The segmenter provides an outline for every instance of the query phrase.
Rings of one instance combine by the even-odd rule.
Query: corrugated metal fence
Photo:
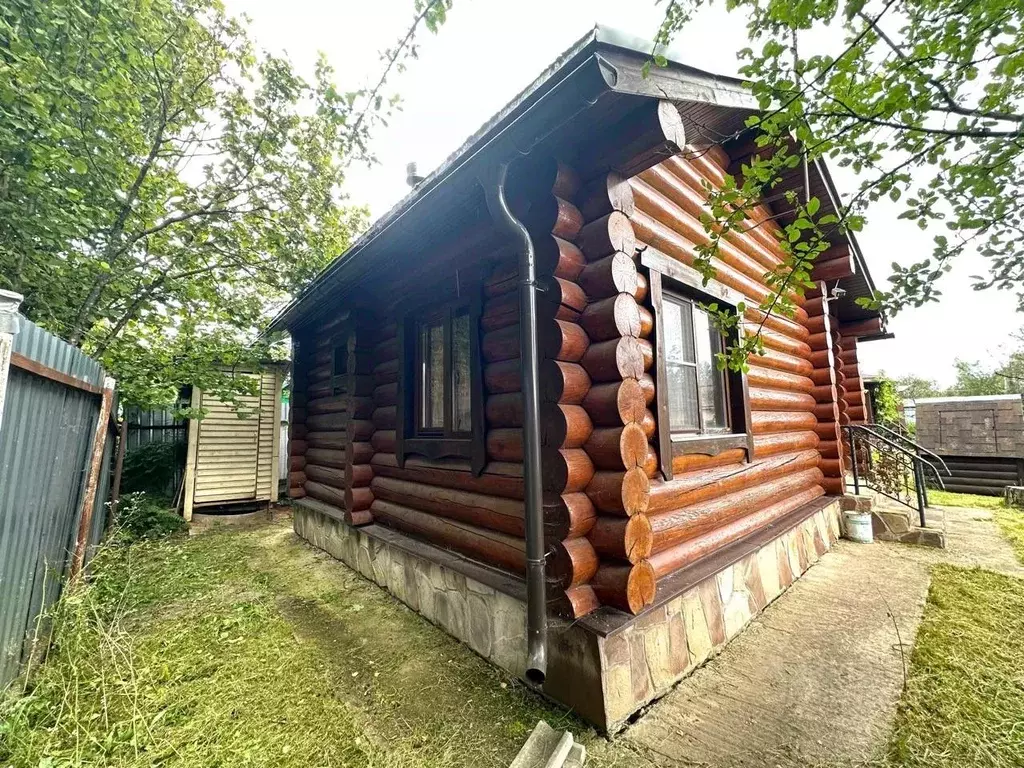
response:
[[[100,412],[105,373],[100,366],[78,350],[20,317],[20,331],[14,336],[13,353],[0,426],[0,690],[16,677],[40,615],[58,598],[72,563],[97,422]],[[105,525],[111,466],[115,437],[111,431],[106,442],[88,539],[90,549],[100,540]]]

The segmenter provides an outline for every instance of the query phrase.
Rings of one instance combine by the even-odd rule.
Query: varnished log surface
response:
[[[417,483],[492,495],[521,500],[523,496],[523,481],[521,476],[514,476],[491,474],[486,471],[478,476],[473,475],[467,467],[463,469],[442,465],[434,465],[424,460],[408,459],[403,468],[399,468],[394,454],[375,454],[370,462],[376,476],[390,477]]]
[[[659,552],[681,542],[726,524],[767,504],[775,503],[820,483],[824,476],[817,467],[803,470],[706,501],[656,514],[650,516],[654,538],[654,551]]]
[[[721,152],[709,151],[695,158],[672,157],[626,181],[612,173],[590,180],[583,187],[564,166],[550,178],[554,194],[533,196],[526,220],[537,245],[538,276],[545,289],[541,302],[543,481],[552,611],[575,618],[602,603],[636,613],[652,602],[658,580],[770,522],[833,486],[825,476],[842,470],[834,422],[830,434],[818,420],[842,372],[833,362],[856,365],[855,349],[836,345],[819,298],[800,299],[793,317],[764,316],[753,307],[768,294],[763,275],[783,259],[769,211],[762,206],[743,230],[726,234],[719,252],[719,281],[746,300],[745,330],[761,326],[766,354],[751,358],[747,382],[751,409],[752,451],[731,448],[716,455],[682,454],[670,458],[674,480],[663,482],[658,466],[653,333],[647,278],[638,268],[638,249],[650,246],[671,258],[692,264],[696,244],[708,238],[700,218],[706,211],[705,181],[720,185],[725,176]],[[311,381],[302,451],[292,451],[291,471],[304,474],[299,492],[331,497],[323,500],[505,569],[523,571],[523,452],[518,273],[507,249],[498,255],[480,253],[500,266],[484,281],[480,338],[484,390],[485,446],[489,463],[480,476],[469,471],[469,461],[412,459],[399,468],[395,455],[400,357],[396,324],[376,325],[361,359],[373,374],[355,397],[330,394],[328,346],[323,346]],[[842,403],[846,417],[860,415],[859,385]]]
[[[427,540],[439,546],[456,551],[493,566],[521,574],[525,569],[525,547],[522,539],[420,511],[384,500],[375,500],[370,508],[375,518],[395,528]]]
[[[714,499],[742,490],[762,487],[779,478],[818,466],[821,457],[815,449],[808,449],[790,454],[782,454],[749,463],[738,463],[676,477],[671,480],[652,483],[648,512],[652,514],[667,512]]]
[[[781,500],[738,518],[729,523],[650,556],[650,561],[658,580],[668,575],[773,522],[824,494],[823,487],[815,485],[789,495]]]
[[[390,477],[380,476],[373,479],[370,486],[376,498],[381,499],[424,512],[464,522],[521,538],[525,535],[524,505],[521,500],[506,498],[410,481]]]

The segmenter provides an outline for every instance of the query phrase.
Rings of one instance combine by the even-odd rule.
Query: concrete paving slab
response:
[[[602,764],[601,747],[609,746],[613,754],[626,748],[652,765],[745,766],[804,766],[826,761],[851,764],[868,758],[884,744],[904,678],[904,664],[923,611],[929,577],[926,559],[905,557],[905,547],[887,543],[864,545],[841,542],[718,656],[660,701],[619,739],[627,744],[599,745],[590,749],[594,764]],[[609,754],[611,765],[620,764],[618,755]]]

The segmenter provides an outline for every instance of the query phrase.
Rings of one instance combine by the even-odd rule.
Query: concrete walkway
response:
[[[594,744],[590,749],[594,765],[706,766],[710,767],[855,765],[871,758],[884,747],[904,679],[904,668],[924,609],[931,565],[942,562],[975,565],[1024,576],[1008,544],[999,535],[990,513],[980,509],[944,509],[949,548],[945,551],[891,543],[860,545],[843,541],[762,614],[721,655],[690,676],[613,742]]]
[[[1010,544],[1001,534],[995,522],[992,510],[968,508],[944,507],[929,510],[928,517],[929,526],[934,522],[944,525],[947,537],[946,560],[959,565],[974,566],[1018,577],[1024,577],[1024,568],[1018,560]]]

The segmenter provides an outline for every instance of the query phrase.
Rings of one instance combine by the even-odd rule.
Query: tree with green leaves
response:
[[[809,195],[791,192],[776,204],[793,218],[782,239],[787,261],[773,277],[777,293],[762,309],[785,312],[791,309],[788,292],[807,288],[810,269],[830,234],[861,229],[870,204],[884,197],[903,205],[901,217],[914,221],[923,230],[935,230],[931,255],[908,265],[892,264],[891,289],[872,300],[892,312],[936,300],[941,295],[940,280],[961,254],[975,250],[988,260],[988,273],[975,277],[975,288],[1021,289],[1024,282],[1024,197],[1018,194],[1024,174],[1024,6],[1010,0],[977,0],[973,2],[881,0],[793,4],[787,0],[726,0],[724,7],[745,20],[750,47],[741,52],[742,71],[763,112],[750,118],[745,130],[755,137],[760,150],[732,185],[711,194],[712,217],[704,223],[711,241],[701,250],[701,264],[707,274],[724,232],[744,225],[746,211],[761,198],[773,196],[783,174],[826,156],[858,173],[862,183],[837,215],[817,216],[818,201]],[[668,44],[709,0],[669,0],[656,42]],[[753,336],[730,354],[729,365],[739,366],[761,343]],[[663,63],[655,50],[654,64]]]
[[[913,375],[908,375],[894,379],[894,384],[900,397],[910,399],[936,397],[940,396],[943,392],[936,381]]]
[[[246,389],[247,379],[230,379],[222,367],[252,363],[269,353],[265,344],[252,344],[272,311],[347,247],[366,222],[367,211],[347,204],[341,190],[346,166],[354,160],[371,160],[366,143],[372,130],[397,104],[382,93],[389,73],[415,54],[416,31],[422,23],[434,30],[448,8],[445,2],[418,3],[413,28],[383,55],[384,73],[373,88],[341,92],[323,56],[309,82],[298,75],[286,58],[257,52],[243,21],[229,17],[218,0],[12,0],[0,7],[0,286],[25,294],[23,310],[32,319],[98,358],[116,377],[125,400],[144,407],[171,403],[182,385],[195,384],[229,397]]]

